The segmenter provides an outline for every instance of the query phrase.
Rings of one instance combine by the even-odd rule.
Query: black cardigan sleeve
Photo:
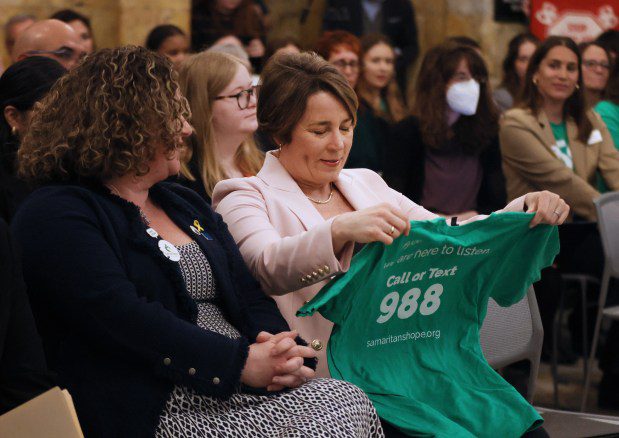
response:
[[[131,359],[142,363],[144,371],[215,397],[226,397],[233,393],[239,382],[241,372],[246,360],[249,345],[246,338],[232,339],[203,329],[177,316],[157,301],[148,301],[138,295],[134,285],[127,276],[122,261],[114,247],[112,225],[104,221],[105,213],[89,198],[66,192],[36,193],[17,215],[13,224],[13,230],[23,249],[24,277],[30,290],[66,330],[86,339],[92,347],[121,352],[117,357],[129,355]],[[158,272],[143,274],[157,277]]]

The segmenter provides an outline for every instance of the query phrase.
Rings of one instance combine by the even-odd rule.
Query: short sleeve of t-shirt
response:
[[[521,300],[530,285],[539,279],[541,270],[552,263],[559,250],[558,230],[556,226],[540,225],[530,229],[527,221],[514,221],[509,228],[510,238],[504,240],[501,256],[495,258],[495,266],[492,277],[488,282],[488,287],[491,292],[490,296],[501,306],[509,306]],[[507,215],[524,215],[521,213],[506,213]]]

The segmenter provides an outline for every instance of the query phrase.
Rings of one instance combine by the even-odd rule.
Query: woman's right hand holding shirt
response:
[[[366,243],[378,241],[388,245],[392,243],[396,238],[403,234],[408,235],[410,228],[410,223],[409,218],[397,207],[384,202],[375,206],[360,210],[339,215],[333,220],[331,228],[334,253],[337,254],[341,251],[346,243],[351,242]]]

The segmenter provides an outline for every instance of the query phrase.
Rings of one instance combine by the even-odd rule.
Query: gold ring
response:
[[[389,235],[393,235],[393,234],[395,230],[395,226],[392,225],[388,234]]]

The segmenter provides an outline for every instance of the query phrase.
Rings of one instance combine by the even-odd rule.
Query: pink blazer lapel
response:
[[[337,188],[348,201],[355,210],[361,210],[378,204],[382,202],[377,196],[374,190],[368,187],[364,187],[364,182],[343,170],[340,174],[336,183]]]

